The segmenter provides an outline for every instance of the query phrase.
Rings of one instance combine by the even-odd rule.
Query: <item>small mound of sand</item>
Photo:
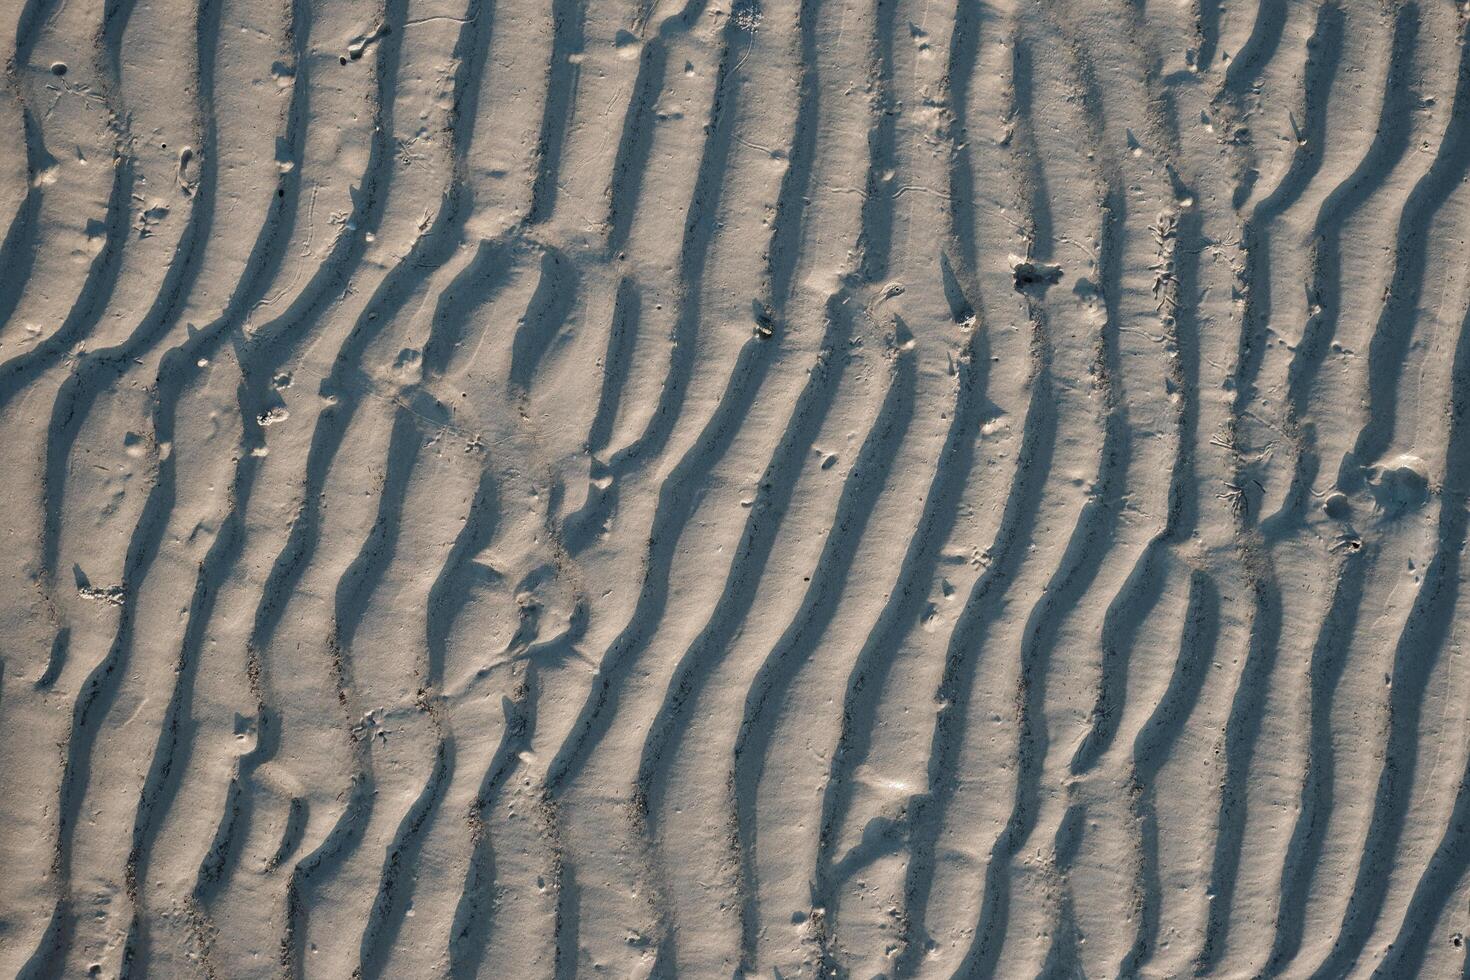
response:
[[[1388,516],[1396,516],[1419,508],[1427,501],[1430,489],[1428,468],[1425,461],[1415,455],[1402,454],[1385,464],[1376,464],[1366,469],[1365,476],[1373,494],[1377,510]]]

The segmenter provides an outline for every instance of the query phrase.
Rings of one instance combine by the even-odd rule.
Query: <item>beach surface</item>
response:
[[[1470,4],[1426,0],[0,0],[0,642],[0,977],[429,978],[1463,977],[1470,919]]]

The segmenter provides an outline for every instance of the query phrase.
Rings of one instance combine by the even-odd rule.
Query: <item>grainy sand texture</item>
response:
[[[1470,3],[1403,0],[0,0],[0,977],[679,978],[1462,977],[1470,910]]]

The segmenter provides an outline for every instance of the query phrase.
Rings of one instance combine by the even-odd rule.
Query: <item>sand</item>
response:
[[[1470,922],[1470,553],[1470,8],[1443,0],[687,0],[0,0],[0,645],[0,977],[86,977],[1462,977]]]

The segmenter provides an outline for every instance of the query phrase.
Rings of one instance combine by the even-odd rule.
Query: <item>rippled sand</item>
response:
[[[0,977],[522,977],[1461,977],[1470,918],[1470,591],[1464,588],[1470,515],[1470,9],[1444,0],[687,0],[0,0],[0,614]]]

